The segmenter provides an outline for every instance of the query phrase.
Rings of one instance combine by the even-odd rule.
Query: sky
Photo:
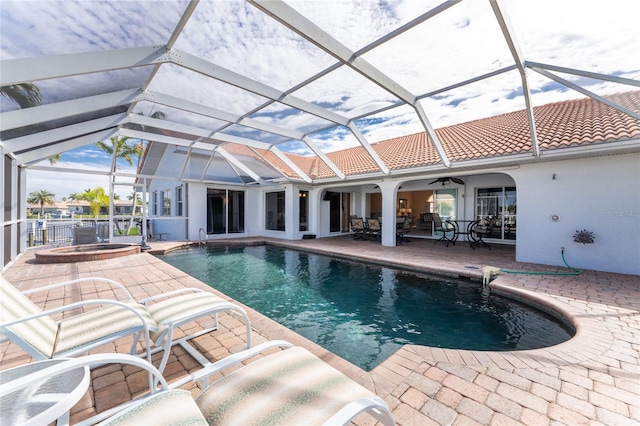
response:
[[[362,58],[412,95],[420,96],[515,63],[488,1],[464,1],[380,46],[370,49],[366,46],[438,5],[441,1],[415,0],[346,1],[342,0],[307,1],[295,0],[288,4],[352,52],[368,49]],[[166,44],[188,2],[182,1],[29,1],[0,0],[0,59],[6,59]],[[510,23],[522,59],[640,80],[640,30],[637,24],[640,3],[635,0],[612,0],[604,4],[594,0],[498,0]],[[286,91],[333,65],[337,60],[250,5],[238,0],[201,0],[173,47],[279,91]],[[482,81],[440,93],[418,101],[435,128],[525,108],[520,73],[514,71]],[[290,94],[351,119],[397,102],[397,97],[347,67],[341,67]],[[163,64],[147,88],[241,116],[269,103],[267,99],[173,64]],[[151,67],[40,81],[44,104],[142,86],[152,71]],[[265,123],[306,133],[325,153],[358,145],[357,139],[342,127],[319,131],[330,123],[282,104],[272,104],[249,116]],[[355,121],[357,126],[370,143],[425,130],[414,109],[406,105]],[[48,189],[60,197],[92,187],[107,185],[105,177],[29,170],[26,190]],[[529,69],[527,75],[535,106],[584,96]],[[64,153],[56,168],[106,170],[111,159],[89,146]],[[211,130],[221,127],[221,121],[141,101],[132,112],[148,115],[155,111],[165,112],[169,120]],[[629,87],[560,73],[558,75],[601,95],[633,89]],[[281,150],[306,155],[311,151],[299,140],[277,145]],[[242,137],[256,137],[257,132],[233,125],[223,131]],[[7,99],[0,99],[0,111],[16,109]],[[258,135],[270,143],[282,143],[282,137]],[[130,194],[131,188],[118,188],[120,197]],[[120,170],[133,170],[122,164]]]

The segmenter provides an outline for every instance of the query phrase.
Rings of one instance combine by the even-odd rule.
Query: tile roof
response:
[[[534,107],[534,113],[540,151],[629,140],[640,137],[640,121],[601,102],[588,98],[558,102]],[[449,159],[453,162],[505,156],[532,152],[532,143],[526,110],[513,112],[436,129],[437,134]],[[372,147],[387,167],[391,170],[409,169],[439,164],[440,159],[426,131],[373,143]],[[380,172],[378,166],[362,146],[326,153],[327,157],[347,176],[352,176]],[[224,149],[235,155],[262,158],[278,169],[287,178],[300,178],[296,172],[271,151],[248,147],[240,144],[226,143]],[[337,175],[317,156],[307,156],[285,153],[288,158],[313,180],[333,178]],[[640,91],[631,91],[605,97],[635,113],[640,113]]]
[[[566,101],[535,107],[534,114],[540,150],[546,150],[628,140],[640,137],[640,121],[592,98]],[[454,162],[532,152],[532,144],[526,111],[522,110],[436,129],[437,134],[449,159]],[[427,134],[423,132],[378,142],[371,146],[391,171],[437,164],[441,161]],[[346,176],[378,172],[379,168],[364,149],[359,146],[326,154]],[[285,154],[314,179],[334,177],[334,173],[315,156],[307,157],[291,154]],[[640,113],[640,90],[607,96],[607,98],[635,112]],[[287,166],[284,174],[289,177],[297,177]],[[280,167],[280,161],[272,163]]]

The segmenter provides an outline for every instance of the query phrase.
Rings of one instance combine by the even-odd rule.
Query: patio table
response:
[[[457,219],[455,220],[447,220],[446,222],[452,225],[454,229],[454,234],[451,241],[452,241],[454,245],[460,236],[466,237],[472,248],[477,241],[474,229],[477,224],[479,220],[472,219],[474,220]]]
[[[50,424],[55,421],[59,424],[69,424],[69,411],[82,397],[87,391],[90,381],[90,372],[88,366],[81,366],[62,375],[48,378],[24,388],[11,392],[3,393],[0,398],[0,424],[41,425]],[[7,385],[14,381],[20,381],[24,377],[42,370],[56,364],[66,362],[66,359],[51,359],[19,366],[0,373],[0,385]]]

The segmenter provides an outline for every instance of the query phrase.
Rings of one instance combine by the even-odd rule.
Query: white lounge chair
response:
[[[191,377],[201,385],[201,394],[194,400],[189,392],[170,387],[155,368],[142,360],[121,354],[109,359],[109,355],[103,354],[78,358],[46,368],[22,379],[2,384],[0,390],[1,395],[13,394],[12,403],[18,406],[16,395],[22,392],[26,395],[50,377],[58,377],[87,365],[99,365],[107,362],[132,364],[142,367],[156,377],[162,389],[156,390],[150,387],[150,392],[138,398],[79,423],[80,426],[92,424],[103,419],[102,425],[144,424],[169,425],[268,424],[280,425],[303,424],[346,424],[363,412],[367,412],[384,425],[393,426],[395,422],[387,405],[382,399],[336,370],[306,350],[283,341],[272,341],[232,355],[206,367]],[[271,351],[277,347],[288,348],[260,358],[209,385],[210,376],[266,351]],[[30,401],[28,396],[21,406],[1,408],[17,412]]]
[[[163,371],[166,366],[172,344],[180,344],[203,366],[211,363],[188,343],[190,339],[215,330],[218,325],[218,312],[234,312],[241,316],[245,322],[247,335],[247,348],[251,348],[251,329],[249,317],[242,308],[206,291],[193,288],[188,288],[136,301],[122,284],[103,278],[86,278],[43,287],[22,293],[0,275],[0,332],[37,360],[71,357],[131,334],[135,337],[129,353],[135,354],[140,335],[144,335],[147,360],[151,363],[151,354],[160,350],[165,350],[158,370]],[[80,285],[89,282],[105,282],[124,294],[124,300],[99,299],[83,301],[44,311],[32,302],[27,296],[37,291],[46,291],[70,285]],[[175,328],[208,315],[214,315],[214,322],[212,326],[175,341],[172,336]],[[56,321],[52,315],[94,305],[102,306]],[[158,347],[150,351],[153,342]]]

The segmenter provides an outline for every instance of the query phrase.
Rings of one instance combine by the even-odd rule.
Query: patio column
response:
[[[401,182],[393,182],[383,181],[378,184],[381,190],[382,202],[382,245],[391,247],[396,245],[395,236],[396,238],[396,197],[397,189]]]

